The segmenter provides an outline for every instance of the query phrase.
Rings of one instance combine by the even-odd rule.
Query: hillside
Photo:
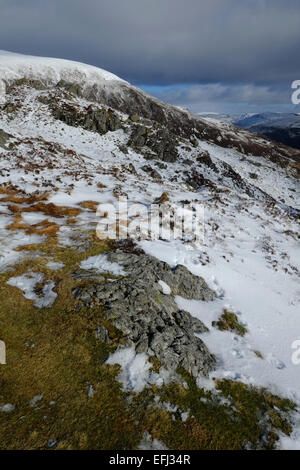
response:
[[[300,114],[296,112],[292,113],[276,112],[265,112],[263,113],[257,113],[235,114],[231,115],[215,113],[198,113],[201,117],[208,120],[208,122],[217,122],[219,121],[229,123],[249,131],[256,134],[300,150]]]
[[[300,448],[298,366],[292,360],[299,322],[299,151],[226,124],[208,122],[155,99],[108,72],[84,64],[0,52],[0,77],[7,91],[0,107],[0,339],[6,343],[7,365],[0,365],[0,447],[4,449],[241,449]],[[192,230],[180,231],[182,213],[191,216],[200,206],[204,232],[195,238]],[[149,229],[147,216],[174,212],[171,228],[180,230],[176,236],[168,233],[164,219]],[[117,223],[108,219],[113,206],[120,207]],[[108,226],[119,236],[112,240],[105,237]]]

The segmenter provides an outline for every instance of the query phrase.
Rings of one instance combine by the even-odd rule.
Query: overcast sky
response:
[[[200,111],[239,112],[270,110],[293,110],[291,103],[291,82],[300,78],[300,0],[0,0],[0,49],[37,55],[67,58],[89,63],[106,69],[147,90],[166,101],[188,107],[195,112]]]

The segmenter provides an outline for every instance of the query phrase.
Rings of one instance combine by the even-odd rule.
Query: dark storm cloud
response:
[[[300,68],[300,0],[116,0],[0,0],[0,49],[12,50],[37,55],[44,55],[69,58],[93,64],[109,70],[136,84],[154,85],[221,83],[226,84],[280,85],[288,87],[292,80],[299,78]]]
[[[299,112],[300,108],[291,104],[291,95],[292,91],[290,86],[274,85],[239,84],[210,83],[184,86],[160,87],[144,87],[146,91],[156,96],[162,100],[176,105],[183,106],[196,113],[200,111],[213,112],[224,112],[228,113],[237,112],[245,112],[282,111],[290,111]]]
[[[42,55],[61,56],[86,61],[107,68],[136,83],[155,84],[212,82],[267,82],[291,80],[300,70],[299,44],[300,40],[300,6],[298,0],[206,0],[27,0],[0,0],[1,9],[0,22],[0,48]]]

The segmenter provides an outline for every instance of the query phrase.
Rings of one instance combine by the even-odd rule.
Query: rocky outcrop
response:
[[[50,107],[54,118],[66,123],[68,125],[76,127],[81,127],[84,129],[101,134],[105,134],[109,131],[115,131],[121,128],[122,126],[121,122],[117,114],[111,109],[102,108],[91,105],[84,108],[80,108],[73,104],[61,101],[57,103],[54,102],[50,102]]]
[[[152,167],[151,165],[145,165],[141,167],[142,170],[147,173],[153,178],[156,179],[161,179],[161,176],[159,172],[153,168]]]
[[[226,129],[221,128],[203,119],[197,117],[186,111],[162,102],[139,89],[132,86],[125,82],[116,83],[107,84],[106,87],[88,86],[84,88],[76,86],[75,94],[96,102],[103,103],[114,109],[125,113],[130,116],[135,115],[145,119],[149,119],[156,122],[165,127],[168,131],[177,136],[188,140],[192,139],[196,144],[197,138],[211,142],[225,148],[233,148],[245,154],[276,158],[299,159],[299,150],[290,148],[276,142],[274,142],[241,129],[234,126],[230,126]],[[63,84],[64,89],[72,91],[72,85],[65,82]]]
[[[126,341],[126,345],[134,347],[137,353],[143,352],[156,356],[167,369],[175,372],[178,367],[182,367],[196,377],[201,374],[206,376],[215,366],[215,359],[201,339],[194,334],[208,331],[203,323],[186,312],[179,309],[173,295],[179,295],[187,299],[212,300],[215,296],[203,279],[193,275],[183,266],[179,265],[172,269],[169,265],[144,254],[130,254],[119,251],[108,255],[108,261],[120,263],[128,274],[128,276],[109,282],[104,282],[75,288],[72,295],[81,300],[83,304],[90,305],[97,302],[105,306],[106,316],[115,327],[123,333]],[[164,293],[159,280],[166,283],[172,291],[170,295]],[[101,338],[107,334],[101,330]],[[77,271],[76,278],[80,277]]]
[[[6,146],[6,144],[10,137],[9,134],[8,134],[1,129],[0,130],[0,147],[5,148]]]
[[[148,147],[148,152],[144,150],[144,156],[151,158],[157,158],[160,160],[170,163],[175,162],[178,157],[178,153],[177,149],[178,141],[175,135],[169,132],[167,129],[163,128],[146,127],[141,125],[134,126],[129,140],[128,145],[139,151],[144,147]]]

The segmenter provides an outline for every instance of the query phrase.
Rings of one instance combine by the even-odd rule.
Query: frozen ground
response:
[[[178,306],[201,320],[210,330],[200,336],[219,361],[212,377],[229,378],[267,387],[272,391],[291,398],[300,405],[300,366],[292,363],[293,343],[300,338],[300,270],[299,223],[285,212],[284,206],[298,207],[299,199],[299,181],[288,170],[265,158],[255,156],[247,157],[236,150],[223,148],[200,140],[189,159],[206,150],[218,170],[223,161],[228,164],[248,183],[270,195],[277,203],[272,207],[259,197],[248,195],[228,177],[222,177],[211,168],[205,167],[205,175],[218,189],[218,195],[208,184],[197,190],[187,184],[183,169],[190,171],[191,164],[183,167],[186,151],[182,144],[179,160],[159,169],[162,180],[153,178],[142,169],[146,162],[142,155],[130,148],[125,155],[119,147],[127,143],[128,137],[122,129],[101,135],[68,125],[52,118],[46,105],[36,99],[42,93],[32,88],[20,87],[9,98],[12,104],[21,104],[13,114],[0,113],[0,129],[10,134],[11,147],[0,148],[0,182],[3,188],[0,200],[0,271],[7,270],[8,266],[24,259],[26,253],[15,249],[26,244],[39,244],[45,240],[45,235],[38,235],[38,227],[46,220],[59,227],[58,236],[60,245],[73,245],[75,235],[85,229],[95,230],[98,220],[96,213],[98,203],[113,203],[118,195],[126,196],[129,204],[142,203],[149,207],[165,190],[171,202],[193,201],[204,205],[204,244],[189,245],[183,240],[167,241],[163,240],[141,241],[140,246],[144,251],[172,265],[183,264],[194,274],[202,276],[216,292],[218,298],[214,302],[188,301],[177,296]],[[48,76],[57,82],[62,79],[74,80],[115,81],[117,77],[89,66],[74,66],[67,61],[35,58],[24,65],[23,57],[0,54],[0,77],[19,78],[25,69],[28,77],[40,78]],[[120,363],[123,367],[120,377],[125,387],[140,391],[149,380],[147,356],[128,350],[114,354],[109,360],[109,364]],[[11,277],[8,283],[22,289],[25,297],[34,300],[39,307],[50,305],[55,300],[54,285],[45,283],[40,297],[34,293],[34,284],[43,281],[38,274],[28,273],[20,277]],[[27,198],[40,192],[47,193],[47,203],[77,209],[75,224],[70,224],[70,215],[46,214],[42,208],[29,210],[31,205]],[[225,308],[235,313],[248,332],[243,338],[229,331],[220,331],[211,325],[222,313]],[[108,264],[105,256],[101,255],[84,260],[79,267],[120,275],[126,274],[120,266]],[[289,438],[281,438],[281,448],[300,448],[300,417],[298,414],[294,434]],[[15,219],[14,207],[18,207],[19,220],[27,227],[9,228]],[[13,202],[8,188],[14,188],[16,196],[25,199]],[[77,98],[77,106],[86,106],[90,102]],[[60,265],[50,260],[49,269],[59,269]],[[168,294],[168,286],[163,283],[160,287]],[[119,113],[121,120],[126,121],[129,116]],[[30,233],[29,226],[37,228],[36,233]],[[83,203],[92,201],[94,205],[84,207]],[[150,445],[145,436],[144,448]]]

